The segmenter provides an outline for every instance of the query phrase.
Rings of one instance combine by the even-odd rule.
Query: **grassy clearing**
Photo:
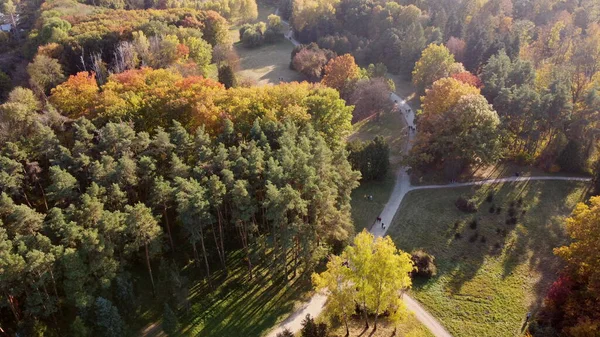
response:
[[[352,192],[352,215],[355,226],[357,232],[365,228],[369,229],[383,209],[389,198],[395,182],[397,169],[400,165],[400,156],[404,151],[407,138],[407,126],[403,116],[397,112],[384,114],[377,121],[375,118],[364,120],[354,124],[354,131],[348,140],[370,140],[379,135],[384,137],[384,138],[390,146],[390,168],[385,178],[378,181],[370,181],[362,182],[361,185]],[[373,195],[373,200],[369,200],[364,196]]]
[[[394,329],[386,319],[380,319],[378,323],[378,329],[374,333],[372,330],[372,321],[370,330],[365,331],[364,326],[364,321],[357,317],[354,317],[349,323],[350,337],[360,336],[371,337],[392,337]],[[408,313],[407,317],[401,326],[400,325],[395,336],[402,337],[433,337],[434,335],[424,326],[420,323],[412,313]],[[346,335],[345,325],[342,324],[332,327],[330,333],[331,337],[342,337]]]
[[[421,103],[420,98],[417,94],[415,88],[410,80],[405,78],[402,76],[389,73],[388,72],[387,76],[392,79],[395,85],[395,93],[404,99],[411,107],[413,111],[417,111],[420,107]]]
[[[216,271],[212,276],[213,289],[201,278],[199,269],[190,265],[181,272],[191,280],[195,280],[190,288],[188,299],[189,303],[189,312],[184,308],[180,308],[178,317],[180,325],[178,335],[182,336],[231,337],[261,337],[294,310],[297,304],[308,299],[312,288],[309,275],[300,276],[287,283],[273,281],[266,262],[254,269],[254,280],[248,280],[247,269],[240,252],[229,258],[230,264],[229,276],[225,274],[223,270]],[[140,335],[148,337],[155,336],[164,336],[160,324],[162,317],[162,303],[155,303],[149,293],[150,302],[145,304],[140,319]]]
[[[240,79],[247,79],[259,85],[270,84],[276,84],[280,82],[279,78],[283,78],[283,82],[301,81],[306,79],[302,75],[289,68],[291,52],[293,48],[293,44],[287,40],[283,40],[278,43],[265,45],[257,48],[245,48],[239,41],[239,25],[231,26],[230,35],[230,39],[234,43],[234,47],[240,58],[240,69],[237,73]],[[257,21],[267,22],[267,17],[275,12],[275,8],[271,6],[259,4],[259,13]],[[216,69],[210,72],[216,74]]]
[[[585,183],[560,181],[552,182],[537,181],[446,189],[418,190],[409,193],[404,200],[389,232],[398,247],[406,251],[423,248],[435,256],[439,274],[428,282],[416,283],[413,289],[414,296],[421,302],[456,336],[514,336],[520,333],[527,312],[537,310],[550,283],[555,277],[561,262],[552,254],[552,249],[566,242],[563,226],[564,217],[569,215],[576,203],[583,200],[588,190]],[[462,213],[453,205],[458,196],[472,197],[479,206],[479,212],[472,214]],[[516,225],[506,224],[510,205],[513,201],[518,221]],[[484,200],[492,189],[496,193],[491,203]],[[491,205],[502,208],[499,214],[490,212]],[[476,229],[472,229],[471,222],[477,219]],[[522,206],[518,207],[518,199],[522,199]],[[461,239],[456,239],[456,233],[460,233]]]

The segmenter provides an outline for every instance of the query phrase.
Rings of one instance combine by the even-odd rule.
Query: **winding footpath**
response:
[[[370,232],[377,237],[384,236],[392,223],[392,221],[398,210],[405,195],[412,190],[427,189],[450,188],[510,182],[544,180],[575,181],[589,182],[590,178],[574,177],[546,176],[512,177],[491,179],[471,182],[436,185],[412,186],[405,166],[398,170],[393,191],[381,214],[382,223],[387,224],[385,229],[378,225],[371,228]],[[301,324],[307,313],[314,317],[319,316],[323,310],[327,299],[324,294],[315,294],[309,301],[305,303],[266,335],[269,337],[275,337],[279,333],[286,329],[296,333],[301,329]],[[428,328],[435,337],[453,337],[436,318],[432,315],[417,301],[405,293],[402,298],[406,306],[424,326]],[[408,125],[415,130],[415,116],[414,112],[404,99],[391,91],[390,98],[401,111]],[[408,131],[407,152],[411,148],[417,131]],[[300,44],[293,36],[292,30],[288,29],[284,35],[295,46]],[[281,20],[285,25],[289,26],[288,22]],[[274,13],[278,15],[278,10]]]

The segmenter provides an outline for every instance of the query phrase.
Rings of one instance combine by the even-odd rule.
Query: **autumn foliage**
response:
[[[81,72],[74,75],[70,76],[66,82],[53,89],[52,88],[50,102],[61,109],[64,114],[70,117],[75,118],[90,113],[94,109],[99,90],[94,73]]]
[[[296,121],[312,121],[319,124],[330,139],[338,139],[350,129],[352,107],[348,107],[335,90],[318,85],[296,82],[267,87],[233,88],[226,90],[222,84],[213,80],[197,76],[184,77],[180,74],[166,69],[141,68],[111,75],[106,84],[99,88],[92,74],[82,72],[70,77],[67,81],[54,89],[50,100],[57,109],[72,118],[84,116],[110,121],[132,120],[140,130],[152,130],[159,126],[168,126],[171,120],[176,119],[191,131],[203,124],[209,132],[217,132],[222,126],[222,118],[229,118],[241,128],[248,130],[252,127],[252,122],[258,117],[269,119],[274,121],[288,119]]]
[[[334,88],[342,93],[349,82],[355,80],[359,74],[359,69],[355,62],[354,57],[350,54],[344,54],[346,55],[339,56],[332,59],[327,63],[324,69],[324,75],[321,83],[329,87]]]
[[[480,79],[475,75],[467,71],[466,71],[455,74],[454,73],[451,77],[466,84],[473,86],[477,88],[481,88],[483,85]]]

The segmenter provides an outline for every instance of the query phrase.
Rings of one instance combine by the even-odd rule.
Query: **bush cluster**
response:
[[[437,269],[434,263],[435,257],[422,250],[418,250],[411,253],[411,258],[416,268],[411,274],[412,277],[420,277],[429,278],[437,274]]]
[[[466,199],[465,197],[461,196],[456,200],[455,205],[458,209],[466,213],[473,213],[477,212],[477,207],[474,201]]]

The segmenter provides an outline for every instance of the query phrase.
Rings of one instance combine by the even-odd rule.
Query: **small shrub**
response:
[[[411,276],[415,276],[429,278],[437,274],[437,269],[434,263],[435,258],[433,255],[429,254],[422,250],[417,250],[411,254],[411,258],[415,265],[416,269],[411,272]]]
[[[276,336],[277,337],[294,337],[294,334],[288,329],[284,329],[283,331],[278,333]]]
[[[473,242],[477,241],[477,240],[479,236],[480,235],[476,232],[470,236],[469,241],[469,242],[473,243]]]
[[[513,201],[511,201],[509,207],[510,208],[514,208],[515,204],[515,202]]]
[[[500,235],[502,230],[499,228],[496,229],[496,234]]]
[[[523,204],[523,199],[521,196],[517,201],[517,205],[520,206]]]
[[[508,214],[510,217],[514,217],[516,214],[516,210],[511,206],[508,210]]]
[[[458,240],[462,238],[462,237],[461,233],[457,232],[454,236],[456,240]]]
[[[495,212],[495,207],[493,204],[489,209],[489,213],[492,214]]]
[[[496,244],[495,242],[494,248],[496,249],[500,249],[501,248],[501,244],[497,242]]]
[[[510,218],[510,224],[512,225],[516,225],[518,221],[519,220],[515,217],[511,217],[513,218]]]
[[[454,229],[457,229],[459,227],[460,223],[461,222],[457,221],[454,223]]]
[[[490,191],[487,196],[486,199],[487,202],[489,203],[493,201],[494,196],[494,192],[492,191]]]
[[[526,210],[522,210],[521,214],[524,215],[525,215],[527,211]]]
[[[477,207],[473,201],[472,200],[468,200],[465,198],[461,196],[456,200],[455,205],[458,209],[466,213],[473,213],[477,212]]]
[[[497,207],[496,210],[496,214],[500,214],[502,211],[502,207]]]
[[[485,236],[481,236],[480,242],[482,243],[486,243],[487,240]]]
[[[474,219],[470,222],[469,227],[472,229],[476,229],[478,224],[478,223],[477,219]]]

